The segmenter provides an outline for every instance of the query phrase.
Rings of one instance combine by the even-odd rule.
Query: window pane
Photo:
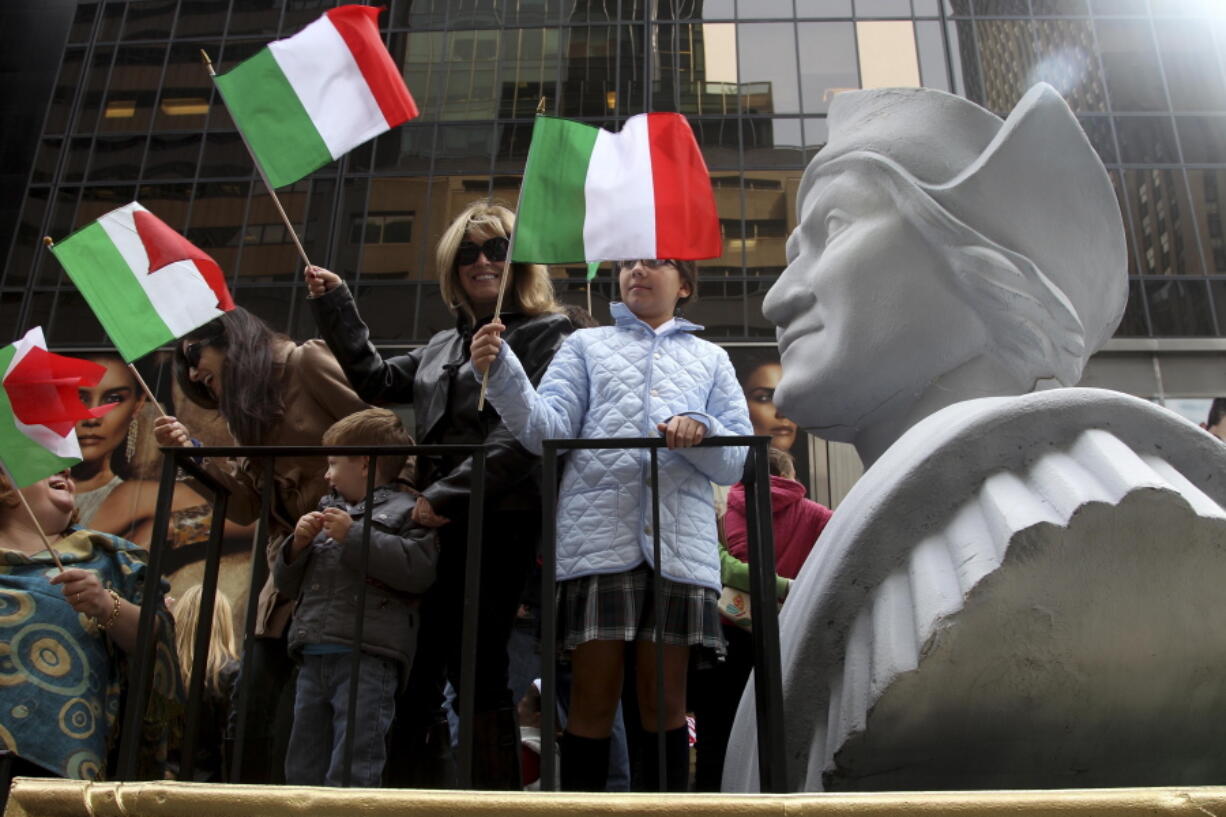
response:
[[[249,182],[212,182],[197,184],[191,210],[190,225],[185,233],[189,240],[209,254],[218,264],[226,275],[227,280],[232,280],[237,271],[238,250],[245,217]]]
[[[239,134],[235,132],[209,132],[206,137],[203,157],[200,168],[200,176],[204,178],[231,177],[250,177],[254,171],[254,164]]]
[[[202,129],[205,125],[213,95],[212,83],[202,65],[198,42],[189,45],[179,44],[172,46],[161,88],[155,120],[155,129],[186,130]],[[217,106],[222,107],[218,99]]]
[[[203,134],[196,134],[156,136],[150,138],[148,155],[146,159],[144,178],[183,178],[190,179],[195,176]]]
[[[229,0],[181,0],[176,29],[176,37],[197,36],[218,36],[223,31],[230,4]]]
[[[1092,145],[1104,163],[1113,164],[1119,162],[1109,117],[1103,116],[1082,116],[1077,119],[1086,133]]]
[[[916,48],[914,25],[910,20],[856,22],[856,29],[860,74],[860,83],[862,88],[916,87],[920,85],[919,66]]]
[[[1098,20],[1095,24],[1112,107],[1114,111],[1158,111],[1167,109],[1166,97],[1162,87],[1161,75],[1148,21],[1110,20]]]
[[[70,31],[69,42],[74,43],[80,43],[87,42],[91,36],[94,18],[102,3],[83,2],[78,5]]]
[[[1205,117],[1197,116],[1175,116],[1184,162],[1199,164],[1226,164],[1226,117],[1220,116]]]
[[[45,133],[60,133],[65,130],[70,106],[80,77],[82,63],[84,58],[84,51],[80,49],[70,49],[65,53],[60,72],[50,103],[45,129]]]
[[[1135,231],[1140,272],[1144,275],[1200,275],[1203,271],[1197,248],[1196,217],[1189,204],[1182,174],[1173,170],[1125,170],[1129,204],[1133,227]]]
[[[1154,335],[1160,337],[1210,336],[1214,334],[1208,294],[1205,281],[1171,279],[1166,281],[1145,281],[1145,289]]]
[[[742,24],[737,27],[739,80],[744,112],[761,114],[780,113],[796,113],[800,112],[796,52],[796,32],[792,23],[773,24]]]
[[[1144,306],[1142,302],[1141,282],[1135,279],[1129,281],[1129,291],[1125,312],[1120,324],[1115,333],[1115,337],[1149,337],[1149,332],[1144,312]]]
[[[249,311],[266,321],[276,331],[286,331],[289,327],[291,310],[296,306],[300,309],[305,309],[304,305],[294,303],[299,299],[299,293],[305,293],[305,288],[300,286],[262,286],[249,283],[240,283],[234,295],[235,299]]]
[[[46,211],[49,192],[48,188],[31,188],[26,195],[8,261],[2,272],[3,286],[23,286],[27,280],[35,253],[42,246],[43,231],[42,222]],[[11,327],[15,326],[15,320],[0,325]]]
[[[976,16],[998,16],[1003,15],[1012,16],[1029,15],[1028,0],[971,0],[971,8]]]
[[[90,170],[90,180],[97,181],[134,180],[138,178],[147,140],[144,136],[99,136],[94,144]]]
[[[1226,194],[1226,170],[1188,170],[1189,197],[1191,202],[1191,211],[1189,217],[1196,225],[1201,242],[1202,258],[1204,270],[1207,274],[1226,275],[1226,233],[1222,210],[1223,198]]]
[[[853,25],[849,23],[799,23],[798,28],[800,43],[800,65],[803,109],[806,114],[824,113],[828,111],[830,99],[839,91],[859,88],[859,82]]]
[[[808,18],[852,17],[851,0],[796,0],[796,13],[798,17]]]
[[[740,20],[789,18],[793,16],[793,9],[792,0],[737,0],[737,12]]]
[[[855,9],[857,17],[898,18],[909,18],[911,15],[910,0],[856,0]]]
[[[571,29],[567,42],[567,52],[560,100],[550,100],[549,108],[569,117],[584,117],[603,116],[625,108],[626,85],[635,70],[629,62],[619,62],[618,39],[619,26],[590,26]],[[550,90],[546,95],[554,96]]]
[[[1226,110],[1226,90],[1209,28],[1200,22],[1187,21],[1157,20],[1154,25],[1174,111]]]
[[[690,123],[709,170],[732,169],[739,168],[739,128],[736,121],[731,119],[697,120],[691,118]]]
[[[916,37],[918,45],[922,85],[926,87],[950,91],[943,39],[941,35],[941,25],[939,21],[920,21],[916,24]]]
[[[133,0],[127,4],[127,13],[123,28],[123,40],[165,39],[169,37],[177,3],[176,0]]]
[[[800,119],[764,118],[755,117],[741,120],[745,167],[766,167],[799,168],[804,166],[802,123]]]
[[[1035,15],[1084,15],[1088,14],[1087,0],[1032,0],[1033,11]]]
[[[228,36],[243,35],[259,35],[269,38],[276,37],[282,5],[292,5],[281,0],[243,0],[234,4],[229,21]],[[285,37],[297,32],[297,29],[292,29],[285,32]]]
[[[47,343],[52,347],[91,345],[110,346],[110,342],[88,303],[75,287],[67,286],[62,288],[56,293],[53,320],[48,321],[45,326]]]
[[[1115,118],[1116,126],[1120,146],[1121,160],[1126,163],[1145,164],[1161,164],[1176,163],[1178,154],[1175,147],[1174,134],[1170,118],[1165,116],[1128,116]]]
[[[97,47],[83,78],[85,88],[79,112],[72,126],[74,133],[83,134],[93,133],[98,125],[99,115],[102,109],[103,98],[106,91],[106,84],[115,54],[114,47]]]

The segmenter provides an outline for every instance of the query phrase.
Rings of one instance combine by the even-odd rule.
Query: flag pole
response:
[[[492,321],[499,320],[507,286],[507,280],[513,276],[513,252],[518,229],[513,229],[508,245],[506,260],[504,266],[503,274],[500,279],[499,291]],[[483,411],[490,372],[488,367],[483,377],[478,402],[478,411]],[[546,96],[541,96],[536,111],[536,116],[545,113]],[[519,204],[517,200],[516,211],[516,223],[518,226],[518,208]]]
[[[253,160],[254,165],[270,196],[276,209],[282,220],[302,260],[307,267],[313,266],[310,261],[294,227],[254,153],[244,134],[239,128],[239,135]],[[206,69],[213,81],[221,101],[225,104],[225,97],[220,88],[215,85],[216,74],[210,57],[204,49],[199,49]]]
[[[129,362],[127,365],[132,374],[143,390],[161,417],[166,417],[168,416],[158,402],[156,397],[139,372],[133,363]]]
[[[58,554],[53,548],[51,543],[25,497],[16,486],[16,481],[6,466],[0,461],[0,469],[6,477],[19,499],[21,505],[29,516],[45,547],[52,557],[56,565],[62,573],[65,569]]]

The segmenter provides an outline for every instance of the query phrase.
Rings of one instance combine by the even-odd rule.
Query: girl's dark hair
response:
[[[690,295],[678,298],[678,304],[679,307],[689,302],[697,300],[698,296],[698,267],[696,262],[692,260],[671,260],[678,271],[681,281],[688,284],[690,289]]]
[[[186,397],[202,407],[218,410],[239,445],[259,445],[285,414],[279,373],[273,357],[274,348],[287,337],[274,331],[263,321],[241,307],[236,307],[189,333],[175,345],[174,357],[176,378]],[[224,353],[221,399],[217,401],[204,386],[188,379],[189,367],[183,350],[184,342],[191,343],[202,342]]]

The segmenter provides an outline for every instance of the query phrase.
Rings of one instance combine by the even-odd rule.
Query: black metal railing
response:
[[[260,464],[261,509],[253,542],[242,659],[246,668],[251,664],[259,595],[269,575],[267,550],[275,491],[274,464],[277,457],[371,456],[464,454],[473,457],[465,567],[459,702],[458,778],[460,787],[472,788],[474,752],[474,695],[486,452],[481,445],[417,445],[409,446],[280,446],[165,448],[137,641],[123,715],[119,759],[112,779],[133,780],[137,769],[142,719],[150,693],[156,649],[156,614],[164,599],[158,589],[163,577],[171,508],[177,474],[180,469],[214,495],[214,509],[207,547],[178,779],[193,779],[205,674],[219,572],[228,490],[200,465],[204,457],[241,457]],[[763,792],[785,791],[788,777],[784,747],[778,627],[773,583],[774,557],[767,458],[768,436],[710,438],[702,447],[747,446],[750,451],[744,476],[749,550],[760,778]],[[660,438],[545,440],[542,476],[542,789],[556,788],[556,703],[555,516],[558,452],[574,449],[649,449],[651,465],[654,564],[660,564],[658,481],[658,451],[665,446]],[[236,718],[231,779],[237,780],[248,748],[252,672],[241,671],[236,703]],[[366,584],[359,584],[353,644],[362,643]],[[361,571],[368,573],[371,513],[362,516]],[[343,785],[349,785],[355,729],[348,729],[345,739]],[[663,662],[657,653],[657,713],[663,718]],[[349,722],[354,723],[359,685],[350,683],[348,706]],[[373,461],[367,476],[366,501],[374,494],[376,469]],[[353,649],[352,674],[355,681],[360,670],[361,649]],[[657,616],[656,648],[662,651],[663,616]],[[662,581],[656,569],[654,592],[659,596]],[[658,728],[657,738],[662,744],[664,729]],[[663,766],[664,750],[657,752]],[[667,779],[661,767],[659,781]]]

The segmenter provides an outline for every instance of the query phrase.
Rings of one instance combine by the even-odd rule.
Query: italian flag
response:
[[[292,37],[274,42],[215,81],[234,120],[273,188],[293,183],[372,138],[418,115],[418,110],[397,67],[380,36],[377,23],[380,8],[348,4],[331,10]]]
[[[130,362],[178,338],[234,307],[222,271],[213,259],[135,201],[109,213],[55,245],[52,250],[125,360]]]
[[[41,327],[35,327],[17,342],[0,349],[0,373],[4,374],[0,391],[0,458],[19,489],[82,461],[74,425],[78,420],[100,416],[116,406],[110,403],[90,410],[79,399],[78,388],[96,385],[105,373],[105,367],[97,363],[48,353]]]
[[[708,171],[685,116],[675,113],[650,113],[630,117],[618,134],[570,120],[537,116],[523,180],[512,252],[514,261],[545,264],[641,258],[702,259],[721,256],[722,246],[717,213]]]

